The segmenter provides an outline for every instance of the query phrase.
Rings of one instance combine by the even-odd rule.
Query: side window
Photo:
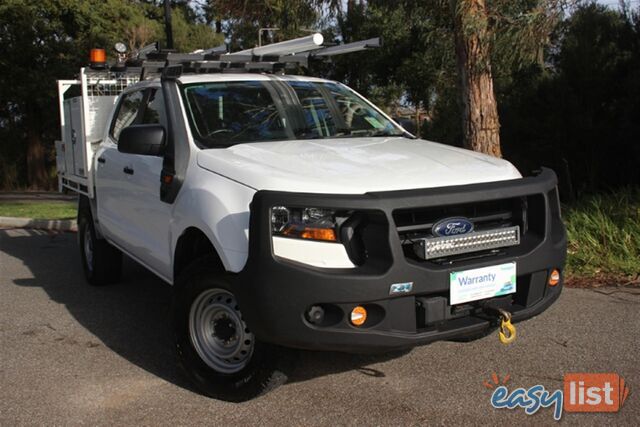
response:
[[[141,123],[146,124],[162,124],[167,130],[167,122],[164,101],[161,90],[153,89],[150,96],[149,95],[148,103],[144,111]]]
[[[144,91],[136,91],[124,95],[118,108],[118,111],[111,128],[111,136],[117,141],[121,132],[124,128],[134,124],[144,97]]]

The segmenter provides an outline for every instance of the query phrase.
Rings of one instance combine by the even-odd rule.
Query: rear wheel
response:
[[[227,401],[244,401],[264,393],[286,382],[287,376],[285,371],[291,361],[291,353],[286,350],[258,341],[244,320],[232,288],[222,273],[215,268],[217,259],[208,256],[196,261],[181,274],[177,281],[174,309],[174,322],[178,362],[186,374],[200,391],[208,396]]]
[[[109,244],[106,240],[98,238],[94,227],[93,219],[90,211],[83,210],[79,213],[78,222],[78,237],[82,263],[86,280],[92,285],[99,286],[114,283],[120,280],[122,268],[122,253],[116,248]]]

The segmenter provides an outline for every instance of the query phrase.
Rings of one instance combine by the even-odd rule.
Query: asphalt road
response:
[[[414,349],[410,353],[379,356],[357,356],[334,353],[295,352],[299,358],[287,384],[262,397],[237,405],[209,399],[195,393],[175,367],[168,322],[171,288],[131,262],[126,263],[124,283],[97,289],[84,285],[74,234],[50,234],[41,231],[0,230],[0,426],[32,424],[160,425],[193,424],[329,425],[522,424],[553,424],[552,410],[544,408],[531,417],[521,410],[493,409],[489,402],[491,391],[481,384],[494,373],[511,376],[508,387],[543,385],[550,390],[561,388],[563,375],[568,372],[615,372],[624,377],[632,392],[620,412],[612,414],[562,414],[563,424],[617,424],[636,425],[640,419],[640,348],[638,344],[640,294],[633,290],[615,289],[588,290],[566,289],[557,303],[537,318],[518,324],[518,340],[510,346],[500,344],[495,333],[471,343],[442,342]]]

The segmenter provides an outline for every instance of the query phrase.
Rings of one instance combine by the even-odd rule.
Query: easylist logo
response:
[[[497,409],[513,409],[522,408],[527,415],[532,415],[542,408],[552,408],[554,419],[559,420],[562,416],[563,411],[578,413],[609,412],[618,412],[622,407],[629,394],[629,388],[622,377],[614,373],[565,373],[563,389],[547,390],[542,384],[534,385],[528,388],[521,388],[510,389],[507,384],[511,375],[506,375],[502,380],[493,372],[491,381],[484,380],[483,384],[488,388],[493,390],[490,401],[492,406]]]

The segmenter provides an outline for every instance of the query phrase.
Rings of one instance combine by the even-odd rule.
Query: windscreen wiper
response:
[[[294,134],[297,139],[319,139],[324,137],[321,133],[315,131],[308,127],[304,127],[306,128],[301,128],[295,131]]]
[[[373,132],[367,135],[367,136],[372,137],[403,137],[412,139],[416,139],[412,135],[407,132],[399,133],[388,133],[388,131],[384,130],[377,130]]]

